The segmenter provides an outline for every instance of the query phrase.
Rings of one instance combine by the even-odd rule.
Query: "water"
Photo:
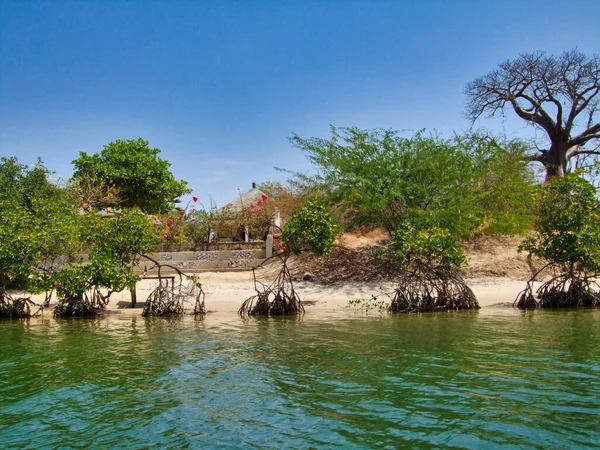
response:
[[[210,315],[201,321],[192,318],[148,320],[138,317],[109,316],[94,320],[39,320],[0,322],[0,447],[42,449],[65,448],[432,448],[598,448],[600,441],[600,310],[557,312],[521,312],[510,309],[489,308],[476,312],[391,317],[309,313],[302,319],[241,320],[232,315]]]

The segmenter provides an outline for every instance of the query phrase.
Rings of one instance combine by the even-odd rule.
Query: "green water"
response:
[[[362,448],[598,448],[600,441],[600,309],[565,312],[521,312],[510,309],[487,308],[479,312],[391,317],[308,313],[302,320],[276,319],[243,321],[232,315],[163,320],[110,316],[95,320],[39,320],[0,322],[0,448],[66,448]]]

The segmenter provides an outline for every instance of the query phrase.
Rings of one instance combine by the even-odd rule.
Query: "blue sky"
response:
[[[61,177],[68,178],[72,172],[71,162],[80,152],[95,153],[111,140],[142,137],[162,150],[161,157],[170,161],[177,178],[186,180],[206,205],[209,194],[222,206],[252,183],[285,178],[274,166],[302,172],[310,168],[303,154],[289,145],[287,138],[295,133],[303,137],[328,137],[329,125],[403,130],[436,129],[446,137],[471,125],[463,118],[464,84],[520,53],[542,50],[556,54],[575,47],[588,55],[600,51],[600,1],[507,0],[501,1],[258,1],[19,1],[0,1],[0,156],[17,156],[22,163],[32,164],[38,156]],[[476,125],[507,133],[514,137],[530,133],[518,120],[481,120]]]

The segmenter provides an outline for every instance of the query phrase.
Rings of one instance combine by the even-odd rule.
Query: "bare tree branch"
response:
[[[514,60],[508,60],[500,64],[497,69],[468,83],[465,88],[467,99],[465,115],[473,123],[482,116],[492,117],[498,114],[504,114],[507,109],[512,109],[516,115],[545,133],[550,141],[549,149],[527,160],[538,161],[545,165],[549,174],[562,176],[569,168],[568,159],[590,150],[581,150],[581,146],[593,140],[600,139],[600,122],[594,122],[594,116],[600,109],[600,57],[596,55],[589,57],[575,50],[565,52],[559,56],[550,56],[542,52],[524,54]],[[577,118],[586,114],[585,128],[577,123]]]

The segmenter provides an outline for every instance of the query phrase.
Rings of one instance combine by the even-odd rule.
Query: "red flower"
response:
[[[195,197],[192,197],[193,202],[197,202],[198,198],[194,196]]]
[[[264,201],[268,200],[268,197],[267,196],[263,194],[261,198],[262,198],[263,202]]]
[[[173,220],[173,216],[171,214],[169,217],[170,220]]]
[[[182,216],[186,213],[183,211],[179,211],[179,215]]]
[[[172,226],[172,222],[168,221],[167,224],[168,227],[171,227]]]
[[[192,223],[195,223],[196,221],[195,217],[194,219],[193,217],[191,220]]]

